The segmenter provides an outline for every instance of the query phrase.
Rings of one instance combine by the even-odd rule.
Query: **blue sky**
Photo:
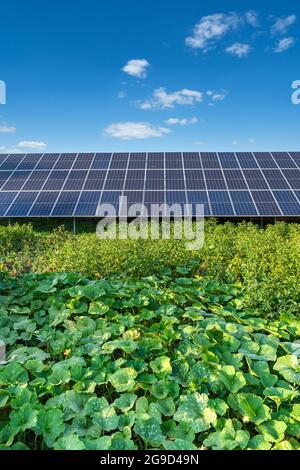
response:
[[[1,4],[0,55],[0,79],[6,83],[6,104],[0,104],[0,152],[13,152],[122,151],[299,150],[300,107],[291,103],[291,83],[300,78],[299,62],[300,42],[300,7],[296,1],[237,1],[211,0],[207,3],[193,0],[126,0],[95,1],[87,0],[41,2],[37,0],[18,1],[11,0]]]

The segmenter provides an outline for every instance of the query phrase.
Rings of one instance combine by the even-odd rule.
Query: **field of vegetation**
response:
[[[74,236],[61,228],[51,232],[36,231],[28,224],[0,228],[0,338],[7,346],[6,364],[0,365],[0,449],[91,449],[100,450],[135,449],[290,450],[300,449],[300,307],[300,225],[280,223],[263,229],[251,224],[220,224],[208,222],[205,231],[205,245],[200,252],[187,252],[183,241],[100,241],[91,232]]]

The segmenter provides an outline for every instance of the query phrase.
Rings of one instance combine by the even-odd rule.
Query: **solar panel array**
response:
[[[190,204],[195,215],[196,204],[204,204],[205,216],[230,217],[300,217],[300,152],[240,152],[234,153],[190,152],[148,153],[75,153],[29,154],[0,154],[0,217],[93,217],[97,215],[98,204],[113,204],[118,208],[119,196],[127,196],[128,204],[141,203],[148,207],[152,204]]]

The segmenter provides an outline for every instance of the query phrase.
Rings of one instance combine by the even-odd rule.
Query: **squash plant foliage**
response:
[[[0,449],[92,449],[96,450],[139,449],[214,449],[240,450],[247,449],[299,449],[300,425],[300,367],[299,320],[289,314],[272,321],[251,315],[244,306],[242,292],[235,287],[191,277],[185,269],[178,267],[176,279],[166,271],[164,276],[122,280],[113,277],[99,280],[84,278],[77,274],[26,274],[20,278],[0,277],[0,338],[7,346],[6,364],[0,365]]]

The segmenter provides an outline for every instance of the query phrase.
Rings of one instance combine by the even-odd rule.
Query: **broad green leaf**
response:
[[[246,381],[242,372],[236,372],[235,368],[232,366],[223,366],[218,372],[219,377],[222,382],[230,392],[235,393],[236,393],[242,388],[246,385]]]
[[[264,405],[262,398],[256,395],[252,394],[235,394],[237,395],[230,394],[228,399],[228,403],[230,406],[241,414],[245,423],[250,421],[256,424],[259,424],[270,419],[270,410],[268,406]]]
[[[232,420],[226,420],[225,424],[222,430],[211,433],[208,436],[203,442],[205,446],[214,450],[232,450],[237,448],[241,449],[245,449],[249,441],[250,437],[249,432],[240,430],[235,430]]]
[[[157,357],[155,360],[150,362],[150,366],[152,370],[155,374],[169,374],[172,372],[172,368],[170,362],[170,358],[169,358],[165,356],[160,356],[162,357]]]
[[[112,374],[109,380],[116,390],[118,392],[130,391],[131,390],[135,387],[135,379],[137,376],[137,372],[132,368],[123,368]]]
[[[197,433],[205,431],[211,428],[211,427],[216,421],[217,417],[216,413],[213,409],[208,406],[208,396],[205,394],[200,394],[197,392],[186,396],[181,396],[177,410],[174,415],[174,420],[179,422],[183,421],[189,424],[193,430],[193,431]]]
[[[133,408],[134,405],[137,398],[136,394],[124,393],[120,395],[120,397],[115,400],[114,405],[123,412],[126,412]]]
[[[284,438],[284,434],[287,428],[287,426],[283,421],[279,421],[271,420],[263,423],[257,426],[257,427],[260,432],[264,437],[265,440],[269,442],[278,442],[283,440]]]
[[[51,409],[49,410],[41,411],[38,416],[37,423],[37,433],[43,435],[48,446],[51,447],[56,439],[64,432],[65,426],[63,422],[63,412],[59,409]]]
[[[286,355],[286,356],[279,357],[273,367],[277,371],[284,377],[284,379],[291,383],[295,384],[300,385],[300,366],[299,361],[296,356],[292,355]]]
[[[172,451],[173,450],[197,450],[197,447],[191,442],[186,440],[180,439],[176,439],[173,441],[169,440],[165,440],[163,443],[163,445],[164,449]]]
[[[161,430],[160,423],[154,418],[150,418],[148,419],[138,419],[134,427],[135,433],[139,435],[145,442],[151,445],[156,446],[162,444],[164,437]]]
[[[81,450],[85,449],[85,446],[82,440],[75,434],[69,434],[71,435],[64,436],[59,438],[54,444],[54,450]]]

